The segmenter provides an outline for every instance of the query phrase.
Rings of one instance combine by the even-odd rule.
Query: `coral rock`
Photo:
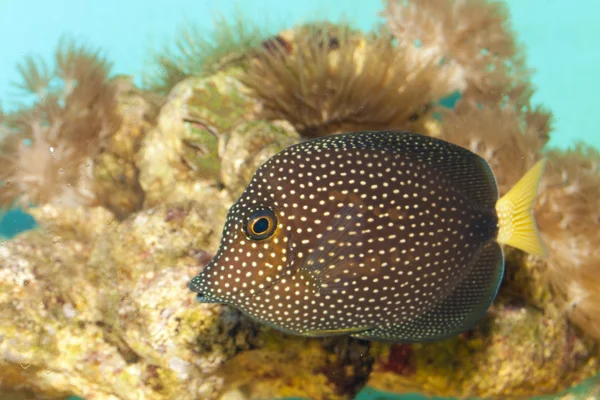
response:
[[[189,279],[199,268],[195,265],[189,265],[146,274],[133,282],[131,293],[116,304],[111,304],[118,310],[117,327],[120,338],[135,356],[135,360],[141,366],[146,385],[154,390],[153,398],[172,399],[213,399],[223,390],[224,379],[218,371],[224,362],[239,352],[251,348],[255,342],[257,330],[253,323],[244,318],[235,310],[215,305],[198,305],[192,296],[181,295],[186,292]]]
[[[215,250],[219,234],[211,227],[223,224],[226,209],[214,195],[200,203],[191,202],[167,205],[157,209],[149,209],[118,224],[110,213],[102,208],[65,210],[47,206],[34,210],[42,228],[21,235],[0,246],[0,311],[2,319],[12,324],[0,327],[0,345],[3,382],[0,389],[22,387],[57,397],[73,393],[92,399],[137,399],[141,397],[161,399],[177,399],[215,398],[222,388],[223,379],[217,372],[220,365],[238,352],[251,346],[257,331],[255,325],[235,311],[219,306],[198,306],[187,290],[186,283],[210,257],[204,248]]]
[[[206,252],[215,253],[221,233],[213,228],[223,224],[227,209],[218,196],[207,194],[196,201],[164,204],[159,207],[142,211],[108,230],[96,242],[88,263],[87,277],[96,287],[96,294],[99,298],[100,307],[105,313],[104,320],[112,325],[118,317],[118,311],[115,305],[123,298],[131,295],[139,279],[147,278],[160,271],[171,268],[181,268],[185,266],[198,264],[198,256]]]
[[[50,222],[44,228],[22,234],[0,246],[0,319],[11,322],[0,326],[0,367],[2,379],[0,387],[27,388],[52,398],[63,398],[72,392],[91,398],[118,400],[119,396],[119,384],[125,392],[137,392],[135,385],[129,386],[123,378],[132,374],[136,367],[129,368],[115,347],[102,340],[102,329],[96,324],[100,317],[95,301],[95,288],[85,278],[86,260],[90,252],[93,240],[112,220],[112,215],[101,209],[72,212],[67,219],[61,221],[61,217],[67,213],[45,206],[37,215],[40,221]]]
[[[541,310],[523,305],[504,303],[502,298],[493,308],[488,316],[479,327],[456,338],[437,343],[410,345],[413,350],[398,352],[386,347],[374,365],[368,384],[373,388],[396,393],[411,393],[418,392],[426,395],[464,398],[476,396],[482,398],[500,398],[528,397],[561,391],[596,373],[600,365],[593,343],[578,337],[568,322],[554,306]]]
[[[370,355],[368,343],[350,338],[310,339],[286,335],[264,327],[259,338],[261,345],[257,348],[239,353],[224,365],[223,374],[227,391],[236,391],[251,399],[299,397],[314,400],[351,400],[358,390],[362,388],[371,369],[373,359]]]
[[[251,119],[256,103],[245,95],[243,86],[230,74],[220,73],[206,78],[190,78],[178,84],[169,95],[169,100],[161,110],[156,128],[146,137],[138,154],[138,167],[140,171],[140,182],[146,193],[145,205],[150,206],[168,200],[191,198],[197,193],[205,188],[218,182],[220,171],[220,161],[217,154],[219,137],[247,119]]]
[[[134,160],[142,140],[152,127],[158,111],[156,105],[142,93],[134,87],[129,77],[120,77],[115,81],[118,89],[117,104],[117,110],[122,120],[120,127],[104,144],[102,152],[94,159],[94,177],[93,190],[100,203],[112,211],[118,218],[123,219],[131,213],[140,209],[143,203],[144,193],[138,181],[138,170]]]

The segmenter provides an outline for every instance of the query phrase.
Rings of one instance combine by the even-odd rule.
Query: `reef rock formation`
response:
[[[191,198],[206,188],[217,185],[220,177],[220,159],[218,153],[220,138],[241,123],[252,118],[257,104],[244,91],[242,84],[236,79],[234,70],[230,74],[220,73],[204,78],[192,78],[180,83],[174,88],[159,115],[156,128],[151,131],[139,150],[137,162],[140,169],[140,183],[146,194],[145,207],[152,206],[171,199]]]

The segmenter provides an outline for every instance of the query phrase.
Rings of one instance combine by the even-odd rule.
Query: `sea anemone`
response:
[[[564,151],[551,151],[547,154],[549,161],[535,211],[536,220],[549,251],[549,259],[547,269],[548,282],[563,298],[565,311],[573,322],[596,339],[600,339],[600,290],[600,249],[598,245],[600,241],[600,152],[591,147],[580,144],[574,148]]]
[[[448,85],[454,90],[465,93],[470,92],[483,100],[501,101],[507,99],[515,101],[528,100],[531,93],[529,82],[530,72],[524,65],[524,58],[515,42],[514,35],[509,26],[509,14],[506,4],[498,1],[478,0],[388,0],[382,15],[386,20],[386,25],[397,41],[399,49],[404,52],[407,64],[418,68],[424,61],[438,65],[438,70],[435,76],[436,84]]]
[[[4,117],[6,127],[11,131],[0,144],[0,163],[4,166],[0,171],[0,206],[7,207],[18,201],[21,205],[52,203],[68,206],[93,204],[96,200],[89,186],[94,157],[100,150],[102,143],[120,127],[120,118],[116,111],[116,87],[108,81],[109,63],[97,52],[63,39],[56,49],[55,69],[51,72],[45,63],[28,56],[18,68],[23,81],[16,85],[26,94],[35,95],[37,99],[34,104]]]
[[[286,119],[305,137],[314,137],[338,132],[371,129],[416,129],[418,125],[414,122],[428,113],[430,104],[439,97],[449,93],[446,87],[432,85],[435,68],[431,63],[423,62],[418,65],[407,65],[403,51],[395,47],[387,35],[363,35],[347,26],[316,23],[302,26],[291,32],[284,32],[256,51],[241,79],[249,88],[262,105],[262,115],[268,119]]]

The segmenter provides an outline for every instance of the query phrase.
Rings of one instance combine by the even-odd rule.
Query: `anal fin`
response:
[[[344,335],[349,335],[354,336],[354,334],[365,333],[376,328],[372,326],[366,326],[364,327],[345,328],[340,329],[324,330],[314,330],[303,333],[304,336],[313,337],[335,336]]]

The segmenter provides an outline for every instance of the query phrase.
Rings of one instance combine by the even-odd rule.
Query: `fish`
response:
[[[214,257],[188,285],[198,302],[230,305],[259,322],[286,333],[311,337],[347,335],[366,340],[403,343],[436,341],[451,337],[476,326],[485,315],[496,296],[504,274],[503,246],[508,245],[543,258],[546,252],[532,212],[546,160],[542,158],[500,199],[495,177],[489,164],[480,156],[462,147],[440,139],[410,132],[382,131],[362,131],[326,136],[292,145],[275,154],[257,169],[245,190],[228,211],[219,248]]]

